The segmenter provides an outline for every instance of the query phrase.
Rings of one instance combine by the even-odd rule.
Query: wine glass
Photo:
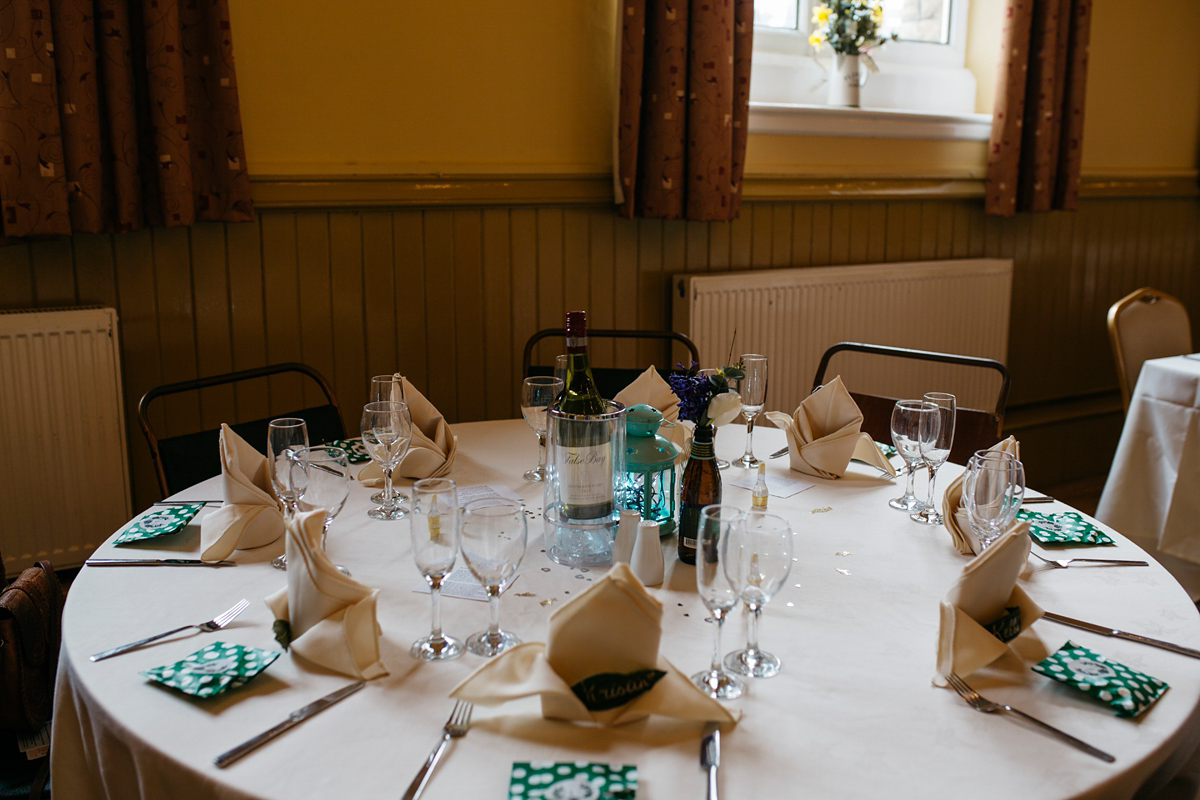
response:
[[[905,511],[916,511],[924,507],[924,502],[915,496],[915,472],[923,460],[920,450],[920,423],[923,416],[936,414],[938,406],[919,400],[902,400],[895,403],[891,418],[891,434],[893,443],[897,451],[905,462],[908,474],[905,491],[902,496],[889,501],[889,506],[895,509]]]
[[[370,386],[369,402],[385,402],[390,401],[407,402],[403,384],[403,377],[398,373],[372,376]],[[410,497],[393,489],[394,503],[407,503]],[[381,505],[385,503],[384,491],[374,493],[370,498],[371,502]]]
[[[741,409],[747,423],[746,453],[734,463],[747,468],[756,468],[760,461],[754,457],[752,450],[752,438],[755,419],[763,410],[767,385],[767,357],[759,354],[743,354],[741,358],[741,366],[744,376],[738,383],[738,390],[741,401]]]
[[[441,627],[439,599],[442,582],[454,567],[460,542],[460,512],[455,481],[444,478],[431,478],[417,481],[413,486],[414,503],[410,519],[413,557],[418,568],[430,586],[432,605],[431,633],[413,643],[409,651],[413,657],[424,661],[447,660],[459,657],[465,650],[460,640],[444,635]]]
[[[304,476],[292,474],[291,465],[295,450],[308,447],[308,440],[306,422],[298,418],[279,418],[270,421],[268,425],[267,458],[271,482],[276,496],[283,505],[285,517],[291,519],[296,513],[296,499],[300,488],[293,481]],[[280,554],[270,562],[275,569],[286,570],[286,554]]]
[[[1010,453],[998,451],[982,450],[975,453],[970,460],[964,480],[962,500],[972,528],[979,538],[982,550],[990,546],[1012,523],[1021,507],[1025,486],[1023,464]]]
[[[937,406],[937,413],[922,417],[920,425],[919,442],[920,452],[929,469],[928,497],[923,507],[910,513],[910,518],[918,522],[931,525],[942,525],[943,518],[935,501],[936,471],[948,458],[952,446],[955,426],[956,402],[954,395],[940,392],[928,392],[922,399]]]
[[[728,538],[732,529],[743,523],[745,514],[734,506],[706,505],[701,511],[697,529],[696,576],[698,593],[712,617],[715,624],[712,658],[710,669],[691,675],[691,681],[709,696],[719,700],[735,699],[743,693],[745,686],[743,681],[721,668],[721,639],[723,623],[739,599],[738,592],[730,583],[723,569],[720,545],[723,539]]]
[[[779,672],[781,665],[779,658],[758,648],[758,623],[762,608],[781,588],[791,569],[793,536],[789,522],[776,514],[754,513],[746,516],[742,522],[729,531],[721,545],[723,568],[729,583],[737,590],[749,613],[747,647],[726,655],[724,666],[736,673],[752,677],[771,677]]]
[[[490,658],[520,643],[520,638],[499,628],[499,600],[502,589],[515,574],[525,552],[527,537],[527,525],[524,505],[519,501],[506,498],[480,498],[467,503],[463,510],[461,542],[461,550],[468,568],[486,590],[489,602],[490,622],[487,630],[472,634],[466,641],[467,651]]]
[[[340,513],[348,497],[350,476],[348,455],[344,449],[331,446],[317,446],[297,449],[291,467],[294,474],[293,482],[303,486],[297,496],[298,509],[304,511],[323,509],[326,513],[321,538],[321,549],[326,550],[326,536],[334,518]],[[349,571],[343,566],[335,565],[339,572],[349,576]]]
[[[546,480],[547,442],[547,409],[564,389],[564,381],[556,377],[530,377],[525,379],[522,385],[521,406],[522,413],[527,423],[537,435],[539,448],[539,463],[537,467],[525,472],[523,476],[526,481],[540,482]]]
[[[379,464],[384,474],[385,482],[381,505],[368,511],[368,517],[384,520],[398,520],[407,516],[408,512],[400,506],[392,487],[392,476],[395,468],[406,454],[411,441],[412,427],[407,404],[395,401],[369,403],[365,405],[361,421],[362,442],[371,458]]]
[[[554,372],[554,377],[560,380],[565,384],[568,368],[568,356],[565,354],[561,354],[556,356]]]
[[[719,373],[719,370],[714,368],[704,368],[697,371],[697,375],[704,375],[709,377],[710,379]],[[716,457],[714,459],[718,469],[727,469],[730,465],[730,461]],[[714,439],[715,437],[715,428],[714,430]],[[714,452],[715,450],[715,441],[714,443]]]

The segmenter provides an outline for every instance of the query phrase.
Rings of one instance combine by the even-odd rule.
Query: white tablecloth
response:
[[[825,481],[786,500],[771,497],[770,510],[788,515],[797,533],[794,572],[764,614],[760,644],[784,660],[780,676],[752,682],[745,697],[732,703],[745,716],[723,739],[721,789],[728,797],[895,798],[1129,798],[1200,724],[1200,661],[1039,621],[1002,661],[971,679],[986,694],[1012,703],[1116,755],[1116,764],[1103,763],[1007,718],[973,712],[950,690],[933,688],[939,601],[965,563],[943,529],[918,525],[885,505],[901,488],[860,470],[842,481]],[[84,568],[67,601],[52,754],[54,794],[62,800],[101,798],[398,798],[426,757],[452,707],[448,691],[484,661],[470,653],[453,663],[421,664],[408,656],[409,643],[428,631],[429,599],[410,557],[408,523],[367,520],[367,491],[357,486],[327,540],[331,556],[366,584],[381,587],[382,657],[392,673],[224,770],[213,767],[212,757],[282,720],[290,711],[347,683],[346,677],[315,672],[285,654],[249,685],[209,701],[195,701],[147,682],[137,671],[171,662],[217,639],[272,649],[271,616],[260,599],[283,584],[285,576],[266,565],[279,548],[236,553],[237,568]],[[637,764],[640,800],[703,797],[705,777],[698,763],[700,727],[658,719],[602,730],[543,720],[536,700],[477,710],[470,734],[452,744],[426,791],[426,798],[504,798],[514,760],[581,760]],[[1187,595],[1160,566],[1146,568],[1026,570],[1022,585],[1044,608],[1200,648],[1200,618]],[[1172,684],[1160,702],[1138,721],[1123,720],[1028,668],[1070,638]],[[520,420],[454,426],[461,443],[452,475],[462,485],[498,483],[524,496],[533,512],[541,508],[541,489],[519,477],[536,459],[535,437]],[[502,599],[501,623],[528,641],[544,640],[548,614],[598,576],[547,561],[535,515],[530,546],[518,580]],[[663,653],[687,674],[708,666],[712,630],[694,588],[694,571],[669,552],[667,584],[656,592],[665,605]],[[243,596],[254,603],[224,632],[183,636],[96,664],[87,655],[142,636],[213,616]],[[447,598],[442,603],[446,631],[461,637],[486,626],[487,604]],[[744,430],[731,425],[718,435],[718,451],[727,458],[741,454]],[[153,554],[198,554],[198,536],[191,531]],[[760,456],[781,446],[780,432],[762,428],[755,439]],[[742,617],[727,624],[725,650],[738,648],[746,633]],[[209,480],[184,494],[199,499],[214,497],[218,482]],[[1142,551],[1118,535],[1115,557],[1139,557]],[[769,473],[804,479],[781,459],[770,462]],[[726,486],[726,501],[748,505],[750,491]],[[105,544],[97,555],[118,557],[131,551]],[[957,471],[949,464],[938,478],[944,487]],[[726,482],[745,472],[731,467]]]
[[[1178,356],[1145,361],[1136,385],[1120,440],[1097,510],[1097,518],[1124,534],[1160,560],[1171,571],[1195,599],[1200,599],[1200,361],[1200,357]]]

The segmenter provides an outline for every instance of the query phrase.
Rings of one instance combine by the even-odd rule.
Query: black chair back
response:
[[[684,334],[673,331],[606,329],[588,329],[588,338],[636,339],[669,343],[676,342],[684,346],[693,362],[699,362],[699,351],[693,341]],[[645,371],[646,366],[625,368],[617,367],[593,367],[592,371],[600,394],[606,398],[612,398]],[[535,365],[531,363],[535,345],[543,339],[552,338],[563,339],[566,335],[566,328],[540,329],[527,340],[523,351],[522,374],[525,377],[554,375],[554,365]],[[665,377],[673,370],[669,367],[657,367],[657,371]]]

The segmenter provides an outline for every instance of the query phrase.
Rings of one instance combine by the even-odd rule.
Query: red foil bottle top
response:
[[[568,311],[566,314],[566,327],[568,336],[577,337],[586,336],[587,328],[586,315],[586,311]]]

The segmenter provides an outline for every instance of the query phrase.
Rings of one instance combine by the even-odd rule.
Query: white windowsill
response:
[[[992,116],[987,114],[946,114],[872,108],[842,108],[820,105],[750,102],[749,133],[848,137],[986,141],[990,138]]]

